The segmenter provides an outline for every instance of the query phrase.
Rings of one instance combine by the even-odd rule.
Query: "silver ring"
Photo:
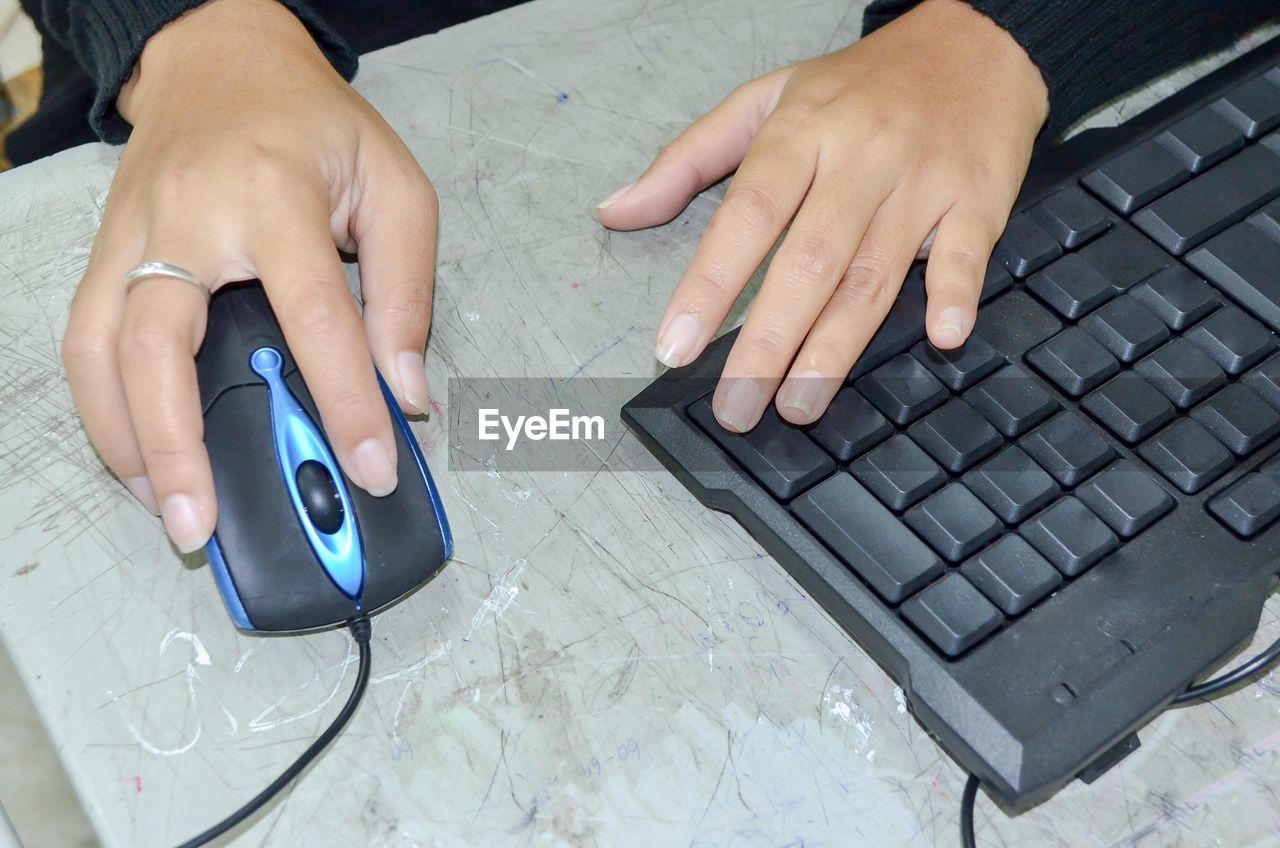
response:
[[[180,267],[164,262],[151,261],[139,264],[125,274],[126,296],[136,284],[146,279],[162,277],[177,280],[192,285],[200,291],[208,303],[211,295],[208,288],[192,273]]]

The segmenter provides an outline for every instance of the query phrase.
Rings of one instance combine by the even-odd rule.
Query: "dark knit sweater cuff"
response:
[[[1194,40],[1168,31],[1178,26],[1172,21],[1158,19],[1170,17],[1159,3],[1131,3],[1127,0],[1090,0],[1086,2],[1028,2],[1024,0],[964,0],[1008,32],[1017,41],[1040,71],[1048,90],[1050,111],[1041,139],[1052,140],[1097,107],[1191,56],[1177,44],[1188,45]],[[1205,19],[1186,14],[1183,21],[1194,30],[1204,29]],[[1134,27],[1135,17],[1154,17],[1147,25]]]
[[[1201,55],[1226,46],[1249,29],[1277,15],[1277,7],[1265,0],[1215,0],[1213,4],[1190,0],[1169,0],[1165,2],[1135,2],[1120,0],[962,0],[1009,32],[1039,69],[1049,93],[1050,114],[1040,140],[1051,141],[1092,110],[1160,74]],[[875,0],[866,9],[863,24],[864,36],[915,7],[921,0]]]
[[[205,0],[134,0],[127,4],[119,3],[85,4],[82,20],[75,23],[83,28],[77,39],[85,48],[79,57],[96,84],[96,95],[89,117],[91,128],[107,143],[122,143],[127,140],[132,128],[116,110],[116,99],[120,90],[130,77],[148,39],[171,21],[202,4]],[[341,38],[301,0],[279,0],[303,22],[336,70],[349,81],[356,73],[358,58]]]

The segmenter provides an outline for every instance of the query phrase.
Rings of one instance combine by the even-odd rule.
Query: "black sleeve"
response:
[[[118,144],[126,140],[132,127],[116,112],[115,101],[120,89],[129,78],[147,40],[169,22],[200,5],[205,0],[60,0],[23,0],[22,6],[36,22],[42,34],[55,40],[72,54],[94,82],[96,93],[89,118],[92,129],[105,141]],[[279,0],[305,24],[335,68],[348,80],[354,76],[357,66],[357,56],[303,0]]]
[[[1043,137],[1052,139],[1095,108],[1142,83],[1202,55],[1224,47],[1249,30],[1280,15],[1280,5],[1273,0],[1031,0],[963,0],[1010,33],[1039,68],[1049,91],[1050,113]],[[876,0],[867,7],[863,19],[863,34],[867,35],[915,6],[920,0]]]

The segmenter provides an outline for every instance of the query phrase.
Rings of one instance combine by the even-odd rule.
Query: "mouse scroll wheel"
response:
[[[315,460],[307,460],[298,466],[295,477],[298,491],[308,518],[317,531],[328,534],[335,533],[343,524],[344,512],[340,495],[334,480],[325,465]]]

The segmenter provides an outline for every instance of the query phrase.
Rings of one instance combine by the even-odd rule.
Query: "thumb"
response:
[[[776,105],[791,71],[789,66],[740,86],[712,110],[695,121],[665,148],[636,182],[614,192],[596,207],[595,216],[605,227],[616,230],[633,230],[666,223],[679,214],[696,194],[736,169],[763,123]]]

